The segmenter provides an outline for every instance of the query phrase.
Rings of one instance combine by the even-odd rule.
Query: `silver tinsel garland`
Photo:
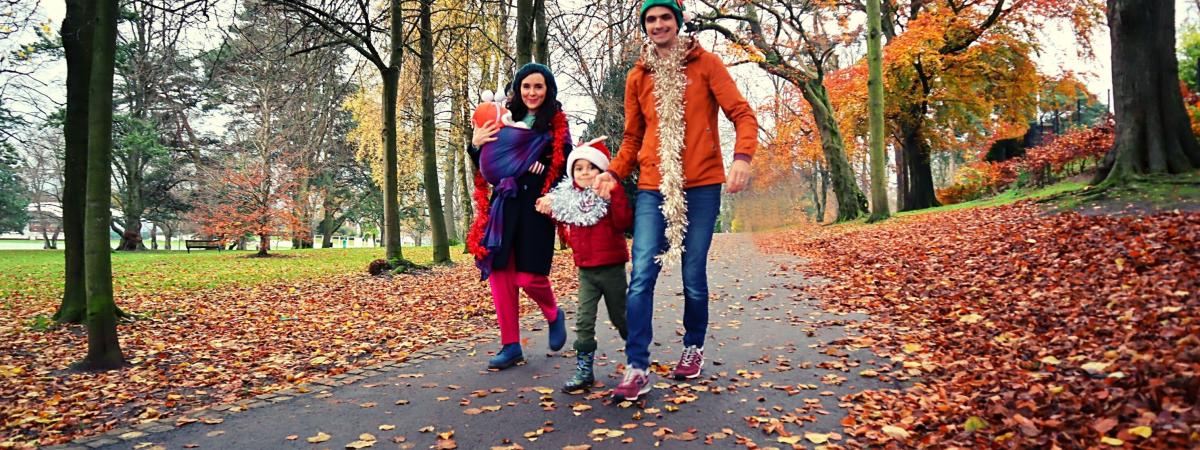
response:
[[[666,56],[660,57],[654,45],[648,41],[643,48],[643,58],[651,71],[654,82],[653,92],[656,99],[656,110],[659,120],[658,124],[660,169],[661,180],[659,188],[664,198],[660,209],[666,222],[665,236],[668,244],[667,251],[655,257],[656,262],[665,266],[680,263],[683,251],[683,243],[688,223],[686,201],[683,190],[684,178],[681,158],[684,145],[684,127],[683,114],[685,105],[684,92],[687,80],[684,70],[684,60],[693,43],[691,38],[680,38],[676,45],[672,47]]]
[[[551,217],[560,222],[576,226],[592,226],[599,222],[608,212],[609,201],[602,198],[592,189],[579,189],[575,187],[572,179],[567,178],[563,180],[546,194],[552,198],[551,207]]]

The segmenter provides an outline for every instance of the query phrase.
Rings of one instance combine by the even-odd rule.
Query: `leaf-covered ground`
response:
[[[67,368],[86,354],[86,334],[81,326],[41,329],[30,325],[33,317],[51,315],[58,304],[52,289],[7,291],[0,313],[0,338],[6,349],[0,356],[0,447],[54,444],[159,417],[174,417],[187,410],[249,397],[384,360],[402,360],[407,354],[433,343],[494,330],[493,308],[487,288],[471,263],[387,279],[344,273],[364,271],[365,261],[356,262],[341,275],[309,277],[307,269],[270,271],[278,264],[330,264],[321,259],[227,259],[209,256],[184,275],[155,272],[145,274],[146,284],[162,283],[151,277],[178,277],[188,283],[206,278],[223,281],[219,287],[194,290],[149,288],[130,283],[140,277],[121,277],[128,288],[118,291],[118,306],[143,318],[119,326],[122,349],[131,366],[119,371],[94,374],[72,372]],[[557,256],[552,279],[557,289],[574,290],[575,277],[569,254]],[[171,255],[165,264],[177,264],[178,256]]]
[[[920,382],[905,390],[870,391],[848,397],[857,405],[843,424],[848,435],[885,446],[1053,448],[1194,448],[1200,445],[1200,261],[1200,213],[1165,212],[1152,215],[1084,216],[1075,213],[1047,214],[1028,202],[991,209],[974,209],[906,217],[875,226],[806,227],[757,238],[762,248],[793,253],[811,260],[797,269],[830,281],[807,289],[833,310],[870,312],[872,320],[860,324],[865,335],[854,344],[868,344],[895,362],[890,376],[918,375]]]

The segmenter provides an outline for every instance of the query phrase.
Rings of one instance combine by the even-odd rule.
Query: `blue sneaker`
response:
[[[565,344],[567,336],[565,324],[565,313],[558,307],[556,319],[549,324],[549,346],[552,351],[559,351]]]
[[[488,363],[488,370],[502,370],[512,366],[524,363],[523,353],[519,343],[513,343],[511,344],[505,344],[497,355],[491,358]]]

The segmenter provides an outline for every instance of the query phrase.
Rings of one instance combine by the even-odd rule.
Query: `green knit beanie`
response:
[[[644,32],[646,31],[645,24],[645,17],[648,10],[649,9],[656,6],[662,6],[671,9],[677,21],[677,24],[682,32],[683,14],[684,7],[682,1],[683,0],[645,0],[640,11],[640,18],[641,26]]]

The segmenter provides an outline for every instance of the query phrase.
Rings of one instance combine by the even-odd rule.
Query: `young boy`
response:
[[[576,317],[576,339],[573,346],[577,353],[577,366],[573,377],[563,385],[565,393],[589,389],[595,382],[593,367],[596,348],[595,325],[599,300],[603,296],[610,320],[624,340],[627,336],[625,309],[627,284],[625,266],[629,256],[624,232],[632,225],[632,215],[625,193],[620,185],[614,186],[607,201],[591,189],[595,177],[608,168],[609,152],[602,143],[594,142],[574,149],[569,155],[567,163],[567,178],[538,201],[537,209],[541,212],[568,226],[568,242],[573,250],[579,281],[578,297],[579,305]]]

